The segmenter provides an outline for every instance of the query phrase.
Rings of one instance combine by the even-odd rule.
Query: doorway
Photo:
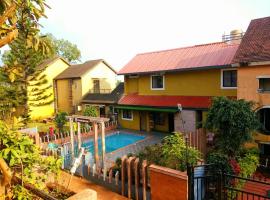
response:
[[[94,89],[94,93],[100,93],[100,82],[97,78],[96,80],[93,80]]]
[[[105,110],[105,106],[101,106],[99,110],[100,112],[100,117],[106,117],[105,114],[106,116]]]
[[[170,134],[171,133],[175,131],[174,120],[174,113],[169,113],[168,116],[169,130]]]
[[[146,131],[147,124],[146,121],[146,117],[147,113],[141,112],[140,113],[140,130],[142,131]]]

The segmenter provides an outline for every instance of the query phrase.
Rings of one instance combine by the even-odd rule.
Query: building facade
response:
[[[60,57],[56,57],[51,59],[46,60],[39,66],[38,67],[39,70],[43,70],[41,74],[38,76],[42,76],[45,75],[46,77],[47,82],[40,87],[45,88],[47,88],[44,95],[48,95],[49,96],[46,100],[46,102],[53,102],[49,104],[48,105],[34,106],[29,105],[30,113],[30,118],[34,120],[48,118],[46,117],[51,117],[54,115],[55,109],[54,99],[53,80],[54,78],[65,70],[70,66],[69,63],[62,58]],[[29,86],[28,90],[31,90],[31,87]]]
[[[136,130],[169,132],[180,131],[185,132],[190,131],[194,131],[202,126],[202,122],[206,119],[206,114],[211,102],[212,97],[219,96],[237,97],[237,69],[231,67],[232,59],[237,49],[238,45],[221,42],[163,51],[140,54],[138,54],[118,73],[125,76],[125,90],[124,95],[118,103],[118,117],[120,126]]]
[[[77,65],[73,65],[68,68],[60,74],[54,79],[54,87],[56,96],[55,101],[56,107],[56,111],[64,111],[70,114],[78,113],[82,110],[81,103],[82,98],[89,93],[110,93],[116,86],[116,72],[105,60],[99,59],[101,60],[94,60],[88,61],[82,64]]]

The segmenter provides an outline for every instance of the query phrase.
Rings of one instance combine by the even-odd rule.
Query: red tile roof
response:
[[[161,51],[139,54],[134,57],[131,61],[120,70],[118,74],[146,73],[161,71],[186,70],[207,67],[213,67],[230,65],[237,49],[239,45],[237,44],[229,44],[222,42],[214,43],[175,49]]]
[[[251,21],[239,47],[233,60],[234,63],[256,62],[265,61],[270,61],[270,17],[264,17],[266,18],[255,19]]]
[[[183,108],[209,108],[211,104],[211,98],[213,97],[207,96],[174,96],[150,95],[146,95],[131,94],[123,96],[119,101],[118,104],[121,105],[145,106],[162,107],[177,107],[177,104],[181,104]]]

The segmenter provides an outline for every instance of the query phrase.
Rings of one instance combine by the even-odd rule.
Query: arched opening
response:
[[[259,120],[261,124],[260,131],[263,133],[270,134],[270,107],[264,107],[260,109],[257,112],[259,119]]]

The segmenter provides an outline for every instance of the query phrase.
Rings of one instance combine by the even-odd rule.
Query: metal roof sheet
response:
[[[237,49],[239,45],[237,44],[228,44],[224,42],[217,43],[213,43],[175,49],[160,51],[145,53],[136,55],[133,59],[118,72],[118,74],[148,73],[153,72],[164,71],[183,70],[200,68],[213,66],[213,67],[230,65]]]

